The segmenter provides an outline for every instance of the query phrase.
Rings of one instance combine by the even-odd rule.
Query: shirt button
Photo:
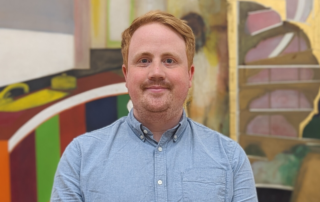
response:
[[[147,130],[143,130],[143,131],[146,135],[148,132]]]
[[[161,185],[162,185],[162,180],[158,180],[158,184]]]
[[[177,139],[177,135],[173,135],[175,136],[172,138]]]
[[[158,147],[158,151],[161,152],[162,151],[162,147]]]
[[[143,139],[145,137],[142,135],[141,134],[140,139]]]

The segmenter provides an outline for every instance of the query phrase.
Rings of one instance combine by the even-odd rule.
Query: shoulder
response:
[[[230,150],[231,148],[231,150],[237,146],[237,142],[236,142],[230,138],[222,134],[203,125],[196,122],[189,118],[188,117],[188,121],[192,131],[194,134],[195,135],[200,138],[210,142],[214,141],[215,143],[219,143],[223,145],[226,148]]]
[[[73,139],[74,140],[70,143],[70,147],[72,144],[74,147],[78,147],[78,149],[83,150],[91,150],[95,148],[98,148],[113,140],[116,135],[122,130],[126,130],[127,125],[126,121],[126,117],[123,117],[109,125],[99,129],[89,132],[88,132]]]
[[[86,133],[75,138],[76,139],[79,141],[95,140],[103,141],[109,138],[115,133],[117,129],[125,124],[126,117],[123,117],[121,118],[109,125],[99,129],[89,132]]]
[[[230,164],[234,164],[235,162],[235,158],[240,155],[242,158],[246,158],[246,155],[241,147],[237,142],[226,136],[216,131],[211,129],[188,118],[188,121],[192,131],[192,133],[195,137],[197,139],[210,151],[215,154],[220,153],[222,157],[223,156],[227,156],[228,159]]]

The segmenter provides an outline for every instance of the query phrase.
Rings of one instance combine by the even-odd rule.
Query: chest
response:
[[[134,150],[127,149],[126,151],[118,152],[111,155],[106,153],[101,153],[105,158],[96,157],[98,160],[94,166],[89,166],[81,170],[81,188],[86,201],[150,201],[215,201],[220,202],[229,201],[230,193],[232,196],[232,172],[220,162],[206,155],[201,155],[201,151],[175,151],[174,149],[160,148],[143,149],[139,148]]]

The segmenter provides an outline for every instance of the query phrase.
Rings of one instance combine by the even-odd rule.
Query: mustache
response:
[[[146,89],[154,86],[170,89],[172,89],[172,84],[169,82],[164,80],[158,81],[149,80],[145,82],[140,85],[141,90],[142,89]]]

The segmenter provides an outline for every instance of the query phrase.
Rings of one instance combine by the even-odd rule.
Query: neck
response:
[[[158,142],[165,131],[172,128],[178,124],[181,118],[183,111],[183,109],[173,111],[169,112],[166,111],[162,112],[154,112],[135,110],[133,107],[133,111],[135,118],[151,131],[155,140]]]

